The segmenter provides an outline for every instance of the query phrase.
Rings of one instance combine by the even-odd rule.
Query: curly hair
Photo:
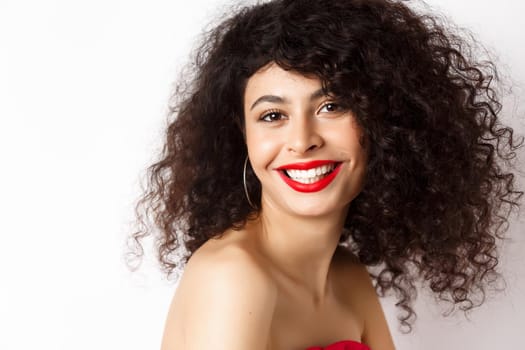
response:
[[[160,160],[148,168],[148,185],[137,205],[140,229],[131,236],[139,248],[135,256],[143,257],[141,240],[157,227],[156,245],[161,266],[169,276],[178,264],[175,254],[180,247],[186,248],[185,262],[203,243],[230,228],[239,229],[257,213],[246,201],[241,176],[247,151],[243,131],[243,96],[247,80],[264,65],[275,63],[283,69],[316,76],[322,81],[323,88],[352,110],[370,142],[370,154],[366,181],[361,193],[351,202],[340,243],[355,254],[363,265],[380,267],[371,275],[380,296],[391,290],[397,295],[401,323],[410,329],[415,315],[411,305],[416,295],[415,283],[419,281],[430,288],[438,298],[467,311],[483,302],[487,286],[498,279],[497,239],[503,238],[511,211],[517,208],[523,192],[516,190],[514,175],[508,168],[523,140],[514,138],[512,128],[502,125],[499,119],[501,104],[492,82],[497,76],[494,64],[489,61],[477,62],[472,55],[473,43],[452,31],[436,16],[417,13],[402,2],[388,0],[276,0],[241,8],[206,34],[187,75],[183,76],[173,96],[165,143]],[[246,178],[252,198],[260,202],[260,184],[250,169]]]

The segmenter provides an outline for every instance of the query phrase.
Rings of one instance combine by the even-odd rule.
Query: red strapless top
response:
[[[355,341],[349,340],[342,340],[329,345],[325,347],[315,346],[307,348],[306,350],[369,350],[371,349],[367,346],[361,343]]]

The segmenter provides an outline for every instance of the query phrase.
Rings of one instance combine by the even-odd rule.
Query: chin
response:
[[[303,194],[299,193],[289,193],[284,189],[281,193],[276,191],[263,193],[262,198],[263,208],[266,207],[271,211],[275,211],[297,217],[312,218],[317,218],[328,217],[340,214],[348,209],[349,204],[354,197],[352,193],[341,193],[339,190],[334,193]]]
[[[299,204],[295,203],[288,206],[291,213],[297,216],[301,216],[307,218],[321,218],[327,216],[331,216],[347,209],[348,205],[338,203],[338,205],[326,203],[320,203],[317,201],[309,203],[307,200]]]

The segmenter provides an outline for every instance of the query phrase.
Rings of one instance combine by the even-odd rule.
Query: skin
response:
[[[162,350],[175,349],[201,350],[228,349],[303,350],[310,346],[324,346],[342,340],[353,340],[365,343],[373,350],[392,350],[394,346],[384,315],[366,269],[349,253],[337,246],[349,204],[359,193],[363,184],[368,156],[367,147],[361,143],[362,131],[351,112],[340,108],[332,98],[323,94],[319,79],[298,74],[270,64],[257,72],[248,80],[244,96],[245,130],[250,163],[262,185],[261,210],[259,218],[249,221],[241,231],[227,231],[220,238],[210,240],[197,250],[189,261],[172,302],[165,327]],[[341,162],[341,170],[332,183],[320,192],[298,193],[285,183],[276,169],[282,165],[320,159]]]

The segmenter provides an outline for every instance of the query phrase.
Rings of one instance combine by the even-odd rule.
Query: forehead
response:
[[[305,96],[309,96],[314,92],[318,90],[322,87],[322,83],[320,79],[314,76],[306,76],[294,71],[283,69],[276,64],[269,64],[259,70],[250,77],[247,82],[244,94],[245,104],[249,104],[258,98],[263,95],[274,95],[291,99],[296,98],[301,98]]]

